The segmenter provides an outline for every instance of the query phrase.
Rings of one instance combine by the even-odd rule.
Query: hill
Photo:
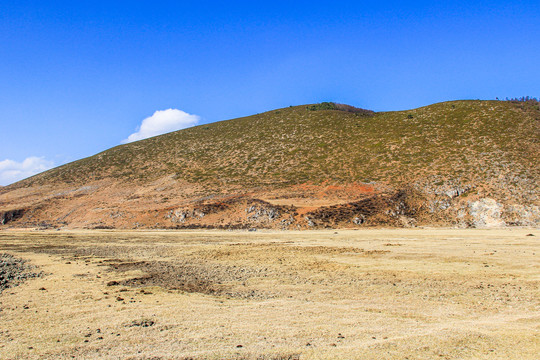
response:
[[[538,191],[540,143],[540,108],[536,101],[454,101],[431,105],[413,110],[377,113],[328,103],[290,107],[251,116],[199,126],[116,147],[93,156],[51,170],[0,189],[0,221],[11,226],[73,227],[102,228],[250,227],[291,228],[349,227],[383,225],[398,226],[431,225],[462,226],[533,225],[540,224]]]

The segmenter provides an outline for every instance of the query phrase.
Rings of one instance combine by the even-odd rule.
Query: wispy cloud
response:
[[[7,185],[31,176],[49,169],[53,167],[54,163],[42,157],[29,157],[21,162],[19,162],[7,159],[0,162],[0,185]]]
[[[161,110],[157,111],[151,116],[144,119],[136,132],[132,134],[126,139],[121,142],[123,143],[127,143],[144,139],[154,136],[186,128],[195,125],[200,121],[200,117],[197,115],[193,115],[177,109],[169,109],[165,110]]]

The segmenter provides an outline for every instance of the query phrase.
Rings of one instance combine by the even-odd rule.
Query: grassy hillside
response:
[[[293,184],[307,182],[319,183],[328,180],[335,183],[366,182],[399,182],[434,176],[455,177],[465,180],[486,179],[496,176],[504,176],[510,171],[517,181],[538,176],[539,132],[540,109],[535,104],[494,101],[456,101],[436,104],[408,111],[382,112],[372,116],[337,110],[310,110],[308,106],[298,106],[271,111],[247,117],[195,127],[116,147],[96,155],[49,171],[19,183],[11,187],[38,185],[57,181],[81,183],[111,177],[123,180],[147,182],[168,175],[175,175],[177,179],[214,186],[245,184],[253,186]]]
[[[0,189],[0,224],[18,223],[22,226],[58,227],[70,225],[89,228],[138,228],[205,227],[238,228],[263,227],[288,229],[337,227],[442,225],[479,227],[509,225],[534,226],[540,223],[540,202],[538,185],[540,177],[540,111],[538,101],[455,101],[436,104],[412,110],[374,113],[348,106],[325,103],[284,108],[255,115],[191,128],[116,147],[91,157],[62,166]]]

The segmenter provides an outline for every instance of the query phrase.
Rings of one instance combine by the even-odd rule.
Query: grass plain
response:
[[[29,280],[0,294],[0,359],[108,358],[113,359],[480,359],[536,359],[540,351],[540,280],[538,231],[533,229],[465,230],[449,229],[282,231],[32,231],[6,230],[0,232],[0,251],[25,259],[45,275]]]

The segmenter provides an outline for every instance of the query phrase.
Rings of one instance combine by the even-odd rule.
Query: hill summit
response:
[[[540,139],[540,107],[537,101],[454,101],[441,103],[406,111],[376,112],[335,103],[312,104],[279,109],[251,116],[194,127],[115,147],[91,157],[61,166],[0,189],[0,222],[3,226],[36,227],[112,228],[260,228],[293,229],[380,226],[441,226],[482,227],[511,225],[536,226],[540,224],[540,211],[538,194]]]

